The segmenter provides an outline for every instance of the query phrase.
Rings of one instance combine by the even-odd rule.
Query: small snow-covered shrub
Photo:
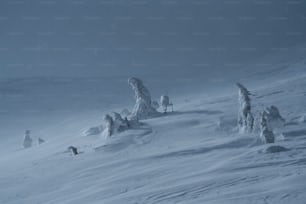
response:
[[[239,83],[237,83],[237,85],[239,89],[239,102],[238,121],[238,125],[239,131],[243,133],[246,132],[252,132],[254,127],[254,118],[251,112],[251,101],[250,97],[251,93],[242,85]]]
[[[114,135],[115,133],[119,133],[124,131],[130,128],[130,124],[131,122],[125,116],[124,120],[121,115],[119,113],[115,112],[113,112],[113,117],[107,114],[104,117],[104,122],[103,127],[104,127],[103,131],[108,137]]]
[[[24,148],[28,148],[32,147],[33,140],[32,139],[30,136],[30,130],[27,130],[26,129],[24,138],[23,142],[23,146]]]
[[[129,86],[130,85],[131,86],[135,93],[136,104],[135,105],[131,114],[131,118],[143,119],[148,118],[155,115],[157,113],[156,109],[152,106],[150,93],[147,88],[143,85],[143,83],[140,79],[133,77],[132,77],[128,79]]]
[[[85,131],[84,134],[86,136],[94,135],[98,135],[102,134],[108,137],[113,135],[113,134],[122,132],[130,128],[132,123],[133,122],[129,121],[127,117],[122,118],[122,117],[119,113],[115,112],[113,112],[112,115],[106,114],[103,119],[103,124],[95,127],[92,127]]]
[[[152,101],[152,107],[156,109],[158,109],[160,106],[158,102],[156,101]]]
[[[38,138],[38,145],[40,145],[46,141],[41,138]]]
[[[268,125],[267,118],[268,113],[265,111],[263,111],[263,113],[261,115],[260,127],[261,131],[260,136],[262,140],[266,143],[274,143],[275,139],[275,136],[272,129],[270,129]]]
[[[115,112],[113,112],[114,118],[113,116],[114,126],[114,132],[121,132],[128,129],[129,127],[129,121],[128,121],[126,116],[124,120],[121,115],[119,113]]]

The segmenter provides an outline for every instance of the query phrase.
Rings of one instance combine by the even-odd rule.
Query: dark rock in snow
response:
[[[72,146],[68,147],[68,148],[74,155],[78,155],[78,151],[76,147]]]
[[[267,153],[275,153],[282,152],[290,150],[282,146],[277,146],[279,145],[275,146],[271,146],[269,147],[264,151]]]

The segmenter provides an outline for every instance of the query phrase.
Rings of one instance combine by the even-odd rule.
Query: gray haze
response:
[[[136,74],[146,76],[150,75],[169,74],[181,76],[196,72],[201,74],[232,70],[235,64],[241,64],[271,52],[297,45],[305,40],[306,34],[306,1],[302,0],[179,0],[35,0],[28,1],[20,0],[0,0],[0,7],[0,65],[1,77],[58,76],[128,76]]]

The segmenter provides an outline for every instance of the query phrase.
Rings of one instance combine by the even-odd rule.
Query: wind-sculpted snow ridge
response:
[[[0,156],[0,203],[7,204],[32,203],[57,204],[81,204],[85,203],[96,204],[187,204],[207,203],[212,204],[259,204],[263,203],[276,204],[304,204],[306,199],[306,132],[304,116],[306,115],[306,77],[297,77],[262,87],[250,86],[254,95],[252,102],[252,113],[258,113],[273,104],[277,106],[285,122],[283,126],[279,127],[273,144],[263,144],[259,138],[259,132],[239,133],[237,125],[237,95],[233,84],[233,93],[220,93],[220,96],[209,97],[199,94],[190,101],[182,100],[176,104],[176,111],[139,121],[139,125],[121,132],[103,140],[101,133],[103,127],[99,126],[90,130],[91,136],[81,136],[82,128],[103,120],[99,113],[94,121],[90,114],[60,122],[60,127],[70,127],[72,131],[61,132],[63,129],[46,128],[43,132],[47,142],[26,149],[21,148],[22,136],[15,150]],[[77,148],[78,155],[66,149],[70,146]],[[119,116],[115,114],[112,119],[122,121]]]

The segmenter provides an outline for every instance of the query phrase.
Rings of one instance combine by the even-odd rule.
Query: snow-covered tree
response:
[[[126,117],[124,120],[121,115],[119,113],[115,112],[113,112],[114,118],[113,116],[114,120],[113,118],[114,124],[114,128],[113,128],[115,132],[121,132],[129,128],[129,123]]]
[[[281,116],[279,111],[277,107],[273,105],[265,109],[266,114],[267,126],[270,128],[268,129],[273,129],[281,127],[284,125],[285,119]]]
[[[132,114],[131,113],[128,109],[124,108],[126,109],[124,109],[120,112],[121,116],[126,117],[127,117]]]
[[[30,130],[26,130],[25,133],[24,139],[23,142],[23,146],[24,148],[28,148],[32,147],[33,140],[32,139],[30,135]]]
[[[130,128],[131,124],[131,120],[130,122],[126,116],[123,120],[122,116],[118,113],[113,111],[112,115],[106,114],[103,119],[103,123],[101,125],[89,128],[88,130],[84,131],[84,135],[88,136],[93,135],[97,135],[102,134],[107,136],[108,137],[114,135],[115,133],[119,133],[126,130]]]
[[[136,104],[135,105],[131,114],[131,118],[144,119],[154,115],[157,113],[156,109],[152,106],[150,93],[147,88],[143,85],[143,83],[140,79],[133,77],[132,77],[128,79],[129,86],[130,85],[131,86],[135,93]]]
[[[162,95],[160,99],[160,102],[164,112],[165,114],[167,112],[167,108],[168,108],[170,102],[169,101],[169,97],[166,95]]]
[[[106,132],[107,136],[112,136],[114,131],[114,123],[113,119],[110,115],[106,114],[104,117],[104,127],[105,127],[104,131]]]
[[[266,143],[274,143],[275,139],[275,136],[272,129],[269,128],[267,118],[269,113],[267,111],[263,111],[261,115],[260,127],[261,131],[260,136],[262,140]]]
[[[114,121],[116,121],[123,122],[123,118],[122,117],[119,113],[115,112],[113,112],[114,117]]]
[[[254,124],[254,118],[251,112],[251,101],[250,97],[251,93],[242,85],[239,83],[237,83],[237,85],[239,89],[239,104],[238,121],[238,125],[240,132],[250,132],[253,130]]]
[[[167,113],[167,109],[170,105],[172,108],[172,112],[173,110],[173,105],[174,104],[170,103],[169,96],[167,95],[162,95],[160,99],[160,102],[163,109],[164,113]]]

